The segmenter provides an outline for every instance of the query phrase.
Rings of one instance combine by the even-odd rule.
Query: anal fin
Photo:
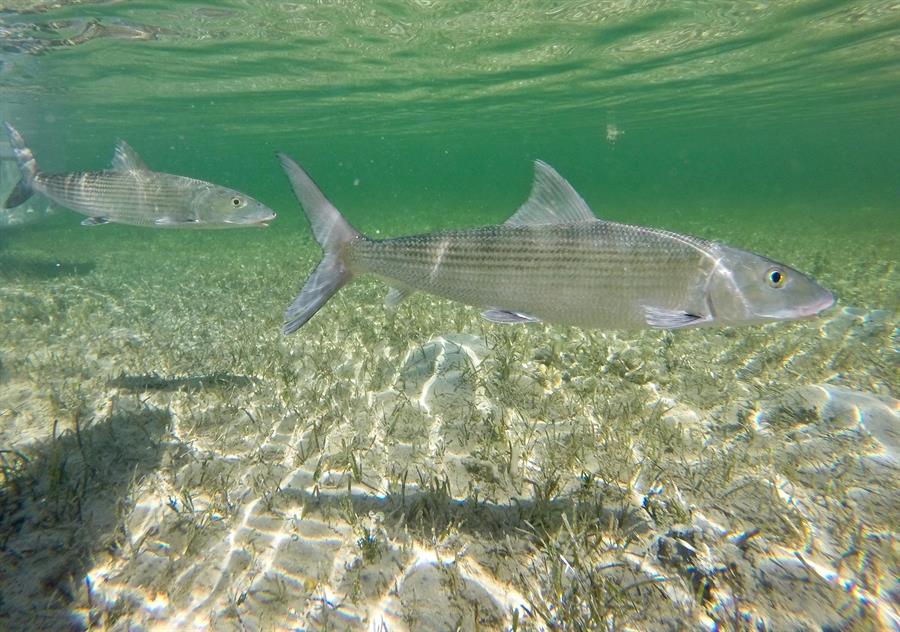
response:
[[[93,226],[102,225],[110,223],[109,217],[99,216],[94,217],[89,217],[81,221],[81,226]]]
[[[507,324],[536,323],[541,322],[540,319],[523,313],[509,310],[492,309],[481,312],[481,316],[492,323]]]

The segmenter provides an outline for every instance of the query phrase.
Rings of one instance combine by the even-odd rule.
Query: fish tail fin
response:
[[[285,154],[279,152],[278,156],[292,185],[294,192],[306,214],[316,239],[324,251],[324,255],[318,266],[307,280],[300,293],[286,311],[283,332],[288,335],[300,328],[344,285],[352,278],[352,273],[344,263],[345,246],[353,240],[363,238],[362,234],[353,227],[324,195],[303,169]]]
[[[21,134],[7,122],[3,123],[9,137],[13,152],[21,172],[21,178],[3,203],[3,207],[9,209],[20,205],[33,195],[33,183],[38,171],[37,163],[30,149],[26,146],[25,141]]]

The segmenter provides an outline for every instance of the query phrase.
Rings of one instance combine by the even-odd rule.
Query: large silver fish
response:
[[[676,328],[752,324],[811,317],[834,304],[834,295],[797,270],[758,255],[696,237],[650,228],[599,220],[575,190],[551,166],[536,160],[534,184],[529,198],[510,219],[501,225],[379,240],[368,239],[351,226],[293,160],[278,154],[325,255],[285,315],[284,333],[291,333],[306,323],[337,290],[358,274],[371,273],[387,281],[392,287],[385,302],[395,304],[417,289],[482,308],[485,319],[500,323],[550,322],[589,328]]]
[[[64,206],[88,216],[83,225],[116,223],[166,228],[223,228],[256,225],[264,226],[276,217],[275,212],[251,197],[229,188],[187,177],[151,171],[134,150],[123,140],[116,145],[111,170],[60,174],[48,174],[40,171],[32,153],[19,133],[8,123],[4,123],[22,175],[21,179],[4,203],[5,209],[20,205],[36,191]]]

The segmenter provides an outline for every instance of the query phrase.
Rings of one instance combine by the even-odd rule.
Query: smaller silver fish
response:
[[[22,205],[35,191],[66,207],[88,216],[81,224],[87,226],[115,223],[166,228],[223,228],[249,226],[264,226],[276,217],[276,213],[258,201],[236,190],[188,177],[151,171],[134,150],[124,141],[117,142],[111,170],[49,174],[41,171],[20,133],[8,123],[4,124],[22,175],[21,179],[4,202],[5,209]]]

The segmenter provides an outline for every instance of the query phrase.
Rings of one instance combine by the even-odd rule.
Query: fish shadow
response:
[[[400,538],[406,533],[424,538],[453,528],[475,537],[497,538],[512,532],[529,533],[534,536],[555,532],[568,521],[580,518],[590,518],[596,523],[615,527],[625,532],[642,533],[647,531],[647,517],[629,503],[612,501],[602,491],[582,497],[570,494],[561,494],[552,498],[542,497],[516,499],[509,503],[495,503],[478,499],[454,497],[438,480],[433,484],[410,492],[381,495],[342,491],[337,493],[282,490],[283,497],[293,502],[302,502],[309,512],[319,512],[323,515],[342,515],[350,506],[356,516],[382,514],[385,518],[384,525],[390,536]]]
[[[474,559],[484,552],[488,568],[499,559],[511,559],[504,567],[511,573],[550,573],[561,554],[576,559],[567,567],[572,581],[565,584],[572,590],[585,590],[599,582],[615,582],[637,603],[657,598],[657,589],[640,571],[623,564],[607,573],[591,554],[581,559],[578,552],[600,541],[601,535],[622,542],[637,542],[646,547],[657,535],[647,513],[620,494],[599,487],[588,493],[553,492],[550,496],[537,489],[534,497],[502,503],[453,496],[446,481],[432,480],[424,488],[377,495],[360,490],[284,488],[262,499],[257,511],[273,510],[280,517],[288,508],[303,507],[304,519],[321,525],[348,524],[356,540],[355,560],[345,566],[348,572],[331,588],[334,599],[317,614],[322,629],[331,629],[329,623],[342,618],[338,612],[345,596],[352,601],[359,581],[367,598],[377,602],[394,595],[402,600],[411,594],[420,577],[439,568],[450,569],[438,559],[431,571],[403,544],[411,541],[430,542],[445,537],[454,542],[453,533],[465,534],[474,545]],[[323,554],[321,541],[272,530],[264,536],[279,543],[268,575],[271,581],[290,587],[288,599],[304,603],[312,594],[298,580]],[[492,584],[472,576],[456,576],[465,586],[466,600],[443,605],[452,618],[464,617],[466,612],[499,623],[504,615],[502,606],[492,598]],[[601,604],[610,599],[607,593],[597,592],[578,599],[578,605]],[[694,580],[690,573],[673,567],[670,572],[684,575],[686,582]],[[551,622],[552,615],[536,614],[535,621]],[[372,577],[383,577],[382,584],[371,583]],[[338,565],[339,553],[334,550],[332,561]],[[526,596],[531,609],[538,606]]]
[[[0,450],[0,578],[0,629],[84,630],[93,624],[73,614],[73,607],[87,612],[91,602],[90,586],[85,577],[97,555],[114,554],[126,539],[123,528],[123,516],[127,514],[132,485],[144,476],[158,468],[164,449],[162,440],[170,424],[170,413],[130,398],[115,401],[114,410],[106,419],[85,421],[46,440],[15,450]]]
[[[91,261],[72,262],[60,261],[52,261],[33,259],[26,259],[10,257],[0,257],[0,278],[11,279],[17,278],[34,279],[51,279],[87,275],[93,272],[96,267],[95,263]],[[0,239],[0,250],[4,243]]]
[[[166,392],[179,391],[193,392],[214,389],[230,389],[247,387],[255,383],[256,379],[248,376],[219,372],[207,374],[176,377],[163,377],[156,373],[140,375],[128,375],[123,373],[109,382],[110,386],[133,392],[158,391]]]

